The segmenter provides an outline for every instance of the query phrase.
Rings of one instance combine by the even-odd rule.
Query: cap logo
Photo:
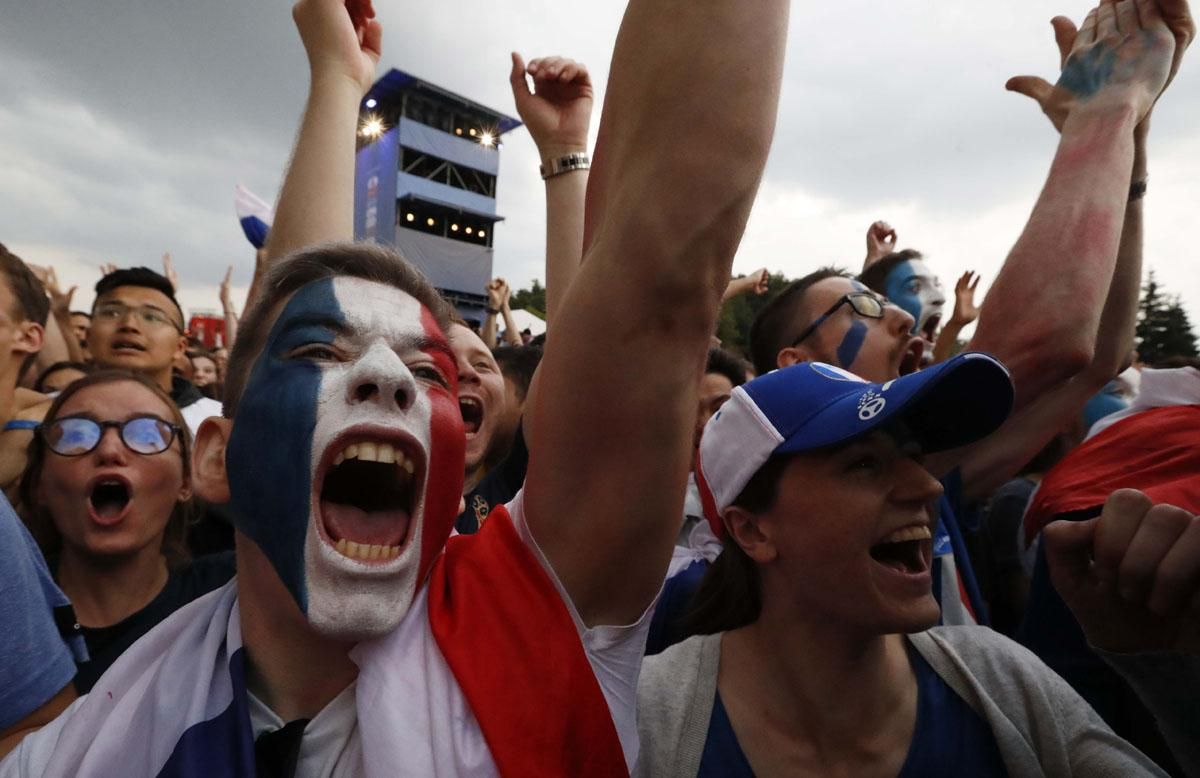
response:
[[[886,399],[876,394],[873,390],[869,390],[861,396],[858,405],[858,415],[861,421],[868,421],[876,417],[886,406]]]

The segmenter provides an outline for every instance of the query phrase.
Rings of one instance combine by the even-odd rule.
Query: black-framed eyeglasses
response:
[[[107,428],[117,428],[122,443],[132,452],[144,455],[159,454],[169,449],[172,443],[182,432],[178,426],[152,415],[145,415],[123,421],[99,421],[81,416],[60,418],[38,428],[42,438],[51,451],[61,456],[72,457],[88,454],[98,446]]]
[[[883,318],[887,301],[869,292],[854,292],[844,295],[822,315],[809,325],[792,343],[792,347],[796,346],[813,333],[818,327],[835,313],[844,305],[849,304],[856,314],[866,318],[879,319]]]

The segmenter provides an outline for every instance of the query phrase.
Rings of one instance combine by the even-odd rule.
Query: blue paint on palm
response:
[[[1098,46],[1076,56],[1072,56],[1065,65],[1057,85],[1084,100],[1096,94],[1111,78],[1117,62],[1117,52],[1105,46]]]
[[[862,321],[854,320],[850,326],[837,350],[838,364],[843,368],[849,369],[857,358],[868,333],[868,328]]]
[[[909,281],[918,274],[909,261],[901,263],[894,267],[885,280],[885,294],[890,301],[911,315],[914,321],[912,335],[916,333],[922,318],[922,311],[923,305],[918,293],[918,289],[911,288]]]
[[[334,343],[336,326],[346,322],[335,294],[333,279],[324,279],[305,286],[293,296],[278,317],[251,372],[237,409],[227,455],[234,524],[260,547],[303,611],[307,612],[304,545],[312,508],[313,441],[322,369],[309,359],[287,358],[288,353],[307,343]]]

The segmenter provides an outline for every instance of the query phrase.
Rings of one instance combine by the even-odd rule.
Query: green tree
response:
[[[1197,341],[1185,309],[1179,296],[1167,296],[1158,283],[1153,270],[1151,270],[1143,286],[1136,333],[1139,343],[1138,350],[1141,360],[1151,364],[1158,364],[1173,356],[1197,356]]]
[[[717,336],[722,342],[722,347],[731,352],[740,354],[744,357],[749,357],[749,335],[751,326],[758,313],[785,287],[789,284],[790,280],[780,273],[772,273],[769,277],[767,294],[761,296],[751,295],[742,295],[729,300],[722,308],[718,324]]]
[[[544,319],[546,308],[546,295],[545,288],[541,285],[540,280],[535,278],[530,289],[522,289],[513,293],[509,303],[512,310],[523,309]]]

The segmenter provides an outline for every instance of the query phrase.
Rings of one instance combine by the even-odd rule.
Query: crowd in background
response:
[[[586,65],[561,57],[511,61],[515,107],[540,151],[546,188],[546,334],[518,327],[507,280],[493,279],[481,321],[466,320],[393,250],[350,242],[357,110],[380,56],[381,30],[368,1],[300,0],[293,14],[313,67],[310,97],[267,240],[240,315],[227,274],[220,290],[225,335],[214,350],[187,330],[173,265],[101,268],[91,310],[75,310],[52,269],[0,247],[0,758],[0,775],[937,775],[1198,774],[1200,751],[1200,359],[1181,353],[1141,360],[1135,342],[1151,113],[1177,71],[1195,29],[1185,0],[1103,0],[1081,25],[1054,20],[1063,71],[1056,84],[1022,76],[1009,87],[1033,98],[1062,137],[1028,224],[982,301],[976,272],[940,279],[937,258],[904,246],[886,221],[867,226],[865,259],[845,257],[772,291],[768,269],[731,278],[731,263],[767,156],[777,103],[788,2],[632,0],[617,44],[594,170],[587,152],[593,90]],[[743,350],[715,337],[721,307],[742,296],[762,299]],[[665,106],[695,133],[681,139],[658,120]],[[717,93],[727,105],[718,117],[704,110]]]

